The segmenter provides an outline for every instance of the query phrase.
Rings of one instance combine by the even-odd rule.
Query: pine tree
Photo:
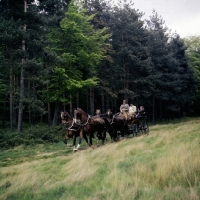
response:
[[[171,61],[171,66],[172,66],[170,70],[171,74],[171,91],[173,91],[172,98],[171,106],[175,108],[178,112],[178,117],[181,117],[182,114],[187,111],[189,114],[189,110],[193,100],[194,100],[194,96],[195,88],[194,89],[195,84],[194,73],[190,65],[189,64],[188,59],[186,53],[186,49],[187,49],[184,43],[183,39],[181,39],[179,35],[175,34],[171,39],[170,43],[169,44],[173,59],[175,60],[175,61],[173,66]]]
[[[12,0],[2,0],[0,3],[0,17],[2,21],[0,28],[1,33],[1,51],[5,61],[7,62],[11,69],[5,69],[4,71],[7,77],[9,77],[9,73],[13,73],[10,77],[10,93],[11,101],[14,94],[12,89],[14,89],[16,95],[14,96],[18,109],[18,132],[22,132],[22,118],[24,110],[29,102],[28,101],[28,93],[26,92],[33,93],[29,90],[28,86],[31,80],[38,76],[40,70],[37,70],[39,66],[40,61],[39,60],[43,51],[43,43],[42,36],[44,32],[43,26],[43,22],[40,17],[38,7],[34,4],[35,0],[29,0],[25,1],[21,0],[16,1]],[[14,78],[18,81],[15,83],[20,83],[16,89],[11,86]],[[12,102],[10,102],[10,112],[12,112],[11,108],[13,107]],[[10,124],[12,124],[12,119],[10,119]],[[9,115],[12,116],[12,113]]]
[[[196,80],[195,89],[196,98],[195,98],[193,108],[196,115],[199,115],[200,111],[200,103],[199,105],[200,99],[200,36],[190,36],[192,37],[185,38],[185,44],[187,47],[186,53],[189,59],[189,62],[194,72],[195,80]]]
[[[168,84],[170,84],[169,76],[170,72],[169,65],[168,66],[167,61],[169,58],[169,54],[170,54],[168,46],[169,35],[168,34],[168,29],[165,25],[165,23],[163,19],[153,10],[152,17],[151,15],[150,20],[147,20],[147,30],[149,31],[148,48],[151,60],[152,69],[151,73],[149,77],[151,82],[152,87],[149,89],[151,89],[152,99],[152,104],[153,122],[155,121],[155,117],[156,109],[160,110],[159,111],[159,117],[161,121],[163,117],[164,100],[165,101],[167,101],[169,97],[167,94],[168,91],[166,89]],[[157,108],[156,105],[160,105]]]
[[[138,100],[138,104],[140,104],[148,98],[148,89],[144,87],[148,84],[148,75],[150,67],[149,62],[149,58],[146,46],[147,46],[147,33],[143,26],[144,26],[144,22],[141,20],[142,14],[131,7],[133,6],[125,3],[119,7],[115,7],[111,13],[109,21],[109,26],[112,32],[112,41],[113,49],[115,52],[114,57],[114,61],[112,65],[113,74],[115,82],[115,90],[117,90],[118,96],[119,98],[134,101]],[[142,87],[143,92],[140,91]]]
[[[152,93],[153,104],[153,122],[155,119],[156,107],[159,111],[159,116],[160,120],[161,120],[168,115],[167,113],[175,112],[180,117],[182,110],[184,110],[185,105],[189,103],[193,97],[192,96],[193,91],[194,81],[191,68],[189,67],[187,58],[185,53],[186,49],[183,42],[177,34],[170,34],[162,18],[153,10],[153,14],[149,21],[147,21],[149,33],[149,52],[151,56],[152,72],[150,78],[152,85],[151,89]],[[154,106],[158,103],[158,107]]]

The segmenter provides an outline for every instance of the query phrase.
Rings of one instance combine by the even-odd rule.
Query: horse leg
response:
[[[107,131],[111,139],[111,141],[112,143],[114,139],[113,134],[113,132],[111,127],[108,127],[105,131],[104,129],[105,135],[105,140],[106,138],[106,133]]]
[[[66,144],[66,146],[69,138],[69,136],[66,136],[64,140],[62,141]]]
[[[76,146],[76,135],[74,135],[73,138],[73,148],[74,146],[73,151],[77,151],[78,150]]]
[[[87,138],[84,137],[86,136],[84,134],[81,130],[79,137],[79,142],[77,146],[77,151],[79,149],[82,142],[83,137],[85,139],[86,139],[86,142],[87,142]]]
[[[83,137],[79,136],[79,142],[76,148],[77,151],[80,147]]]
[[[123,139],[125,135],[125,131],[124,126],[121,130],[121,138]]]
[[[89,146],[92,146],[92,139],[94,134],[92,133],[90,133],[89,136]]]
[[[105,143],[106,135],[106,131],[103,131],[102,141],[102,145],[106,144]]]
[[[114,127],[114,129],[112,129],[113,138],[114,142],[117,142],[118,138],[117,131]]]
[[[91,146],[86,135],[83,136],[83,137],[88,145],[89,146]]]

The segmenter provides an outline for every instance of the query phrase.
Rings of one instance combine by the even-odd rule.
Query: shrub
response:
[[[16,147],[14,146],[23,145],[32,145],[37,144],[52,143],[56,143],[63,139],[64,134],[64,130],[63,128],[59,126],[55,127],[49,127],[42,125],[40,126],[33,126],[26,129],[21,132],[22,133],[8,131],[4,130],[0,130],[0,148],[6,149]]]

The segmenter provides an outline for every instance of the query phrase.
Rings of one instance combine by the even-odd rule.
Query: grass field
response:
[[[150,134],[137,137],[130,137],[115,143],[108,141],[106,145],[97,147],[89,148],[84,143],[78,152],[72,153],[72,146],[67,146],[63,143],[28,146],[20,146],[13,149],[0,151],[0,199],[12,200],[58,200],[74,200],[78,199],[85,200],[132,200],[136,199],[141,200],[200,200],[200,118],[189,118],[179,121],[158,125],[150,126]]]

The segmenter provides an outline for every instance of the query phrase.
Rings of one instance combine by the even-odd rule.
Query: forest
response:
[[[165,24],[164,19],[153,10],[149,19],[142,20],[143,13],[135,9],[133,3],[122,2],[117,5],[113,5],[105,0],[0,0],[0,7],[0,118],[0,128],[21,132],[24,124],[33,125],[44,123],[51,127],[60,124],[60,110],[66,110],[72,115],[74,108],[80,107],[89,114],[95,115],[95,109],[100,109],[103,114],[107,109],[111,109],[114,113],[118,112],[123,99],[137,106],[144,105],[148,112],[149,120],[153,123],[164,120],[189,116],[198,116],[200,112],[200,36],[195,36],[183,39],[176,33],[172,33]]]

